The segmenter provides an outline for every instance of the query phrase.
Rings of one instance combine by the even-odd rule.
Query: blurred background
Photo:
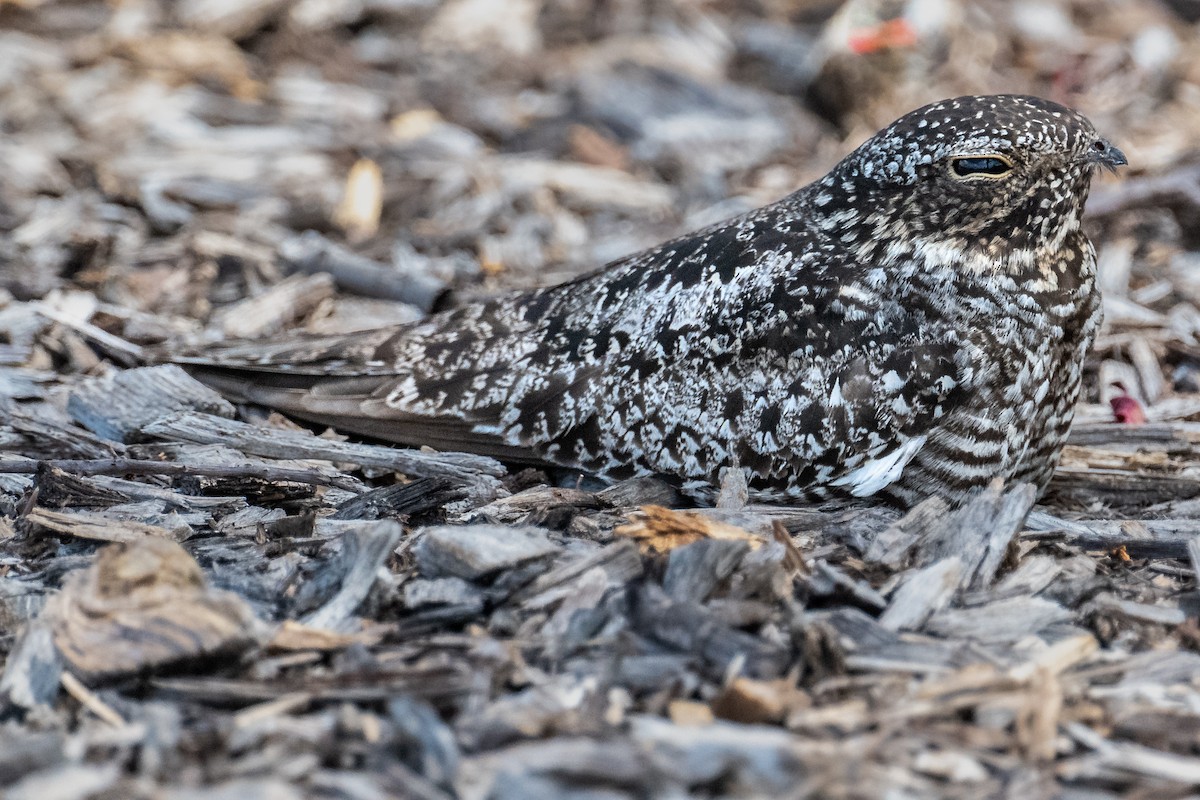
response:
[[[0,354],[5,362],[67,371],[95,369],[95,353],[62,336],[38,338],[18,306],[31,300],[138,344],[178,337],[262,336],[286,330],[339,331],[407,320],[467,297],[556,282],[658,241],[777,199],[820,175],[882,125],[925,102],[965,93],[1030,92],[1078,108],[1128,154],[1132,167],[1119,178],[1103,177],[1093,193],[1090,224],[1100,247],[1110,320],[1093,372],[1111,362],[1090,391],[1094,402],[1115,380],[1146,404],[1174,391],[1195,391],[1200,270],[1200,3],[1193,0],[908,0],[443,0],[0,0]]]

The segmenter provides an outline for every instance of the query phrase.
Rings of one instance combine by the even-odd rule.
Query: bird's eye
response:
[[[997,154],[982,156],[965,156],[952,158],[950,162],[950,170],[954,176],[961,179],[978,178],[985,178],[992,179],[1005,177],[1012,169],[1012,162],[1006,157]]]

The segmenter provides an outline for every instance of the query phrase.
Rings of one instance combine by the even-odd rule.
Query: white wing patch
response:
[[[831,483],[836,486],[848,486],[851,494],[856,497],[869,497],[895,481],[901,476],[904,468],[925,443],[927,437],[923,435],[909,439],[897,448],[880,457],[871,460],[849,473]]]

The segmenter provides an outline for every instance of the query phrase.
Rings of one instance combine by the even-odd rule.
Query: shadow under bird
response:
[[[230,395],[346,431],[413,446],[473,452],[512,462],[561,466],[612,479],[641,475],[665,475],[701,501],[714,496],[722,467],[742,467],[756,500],[814,499],[834,495],[879,496],[907,505],[936,493],[954,502],[996,477],[1046,486],[1060,454],[1080,391],[1082,363],[1102,320],[1094,250],[1079,224],[1090,183],[1097,170],[1128,163],[1080,114],[1052,102],[1029,96],[963,96],[912,111],[868,140],[821,179],[768,206],[611,263],[599,271],[561,285],[465,305],[412,324],[348,335],[229,344],[179,358],[202,380]]]

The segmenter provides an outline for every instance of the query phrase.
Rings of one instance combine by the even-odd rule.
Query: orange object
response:
[[[848,42],[849,47],[855,54],[863,55],[891,48],[900,48],[914,46],[918,40],[917,32],[906,19],[898,18],[884,21],[874,27],[861,29],[851,32]]]

